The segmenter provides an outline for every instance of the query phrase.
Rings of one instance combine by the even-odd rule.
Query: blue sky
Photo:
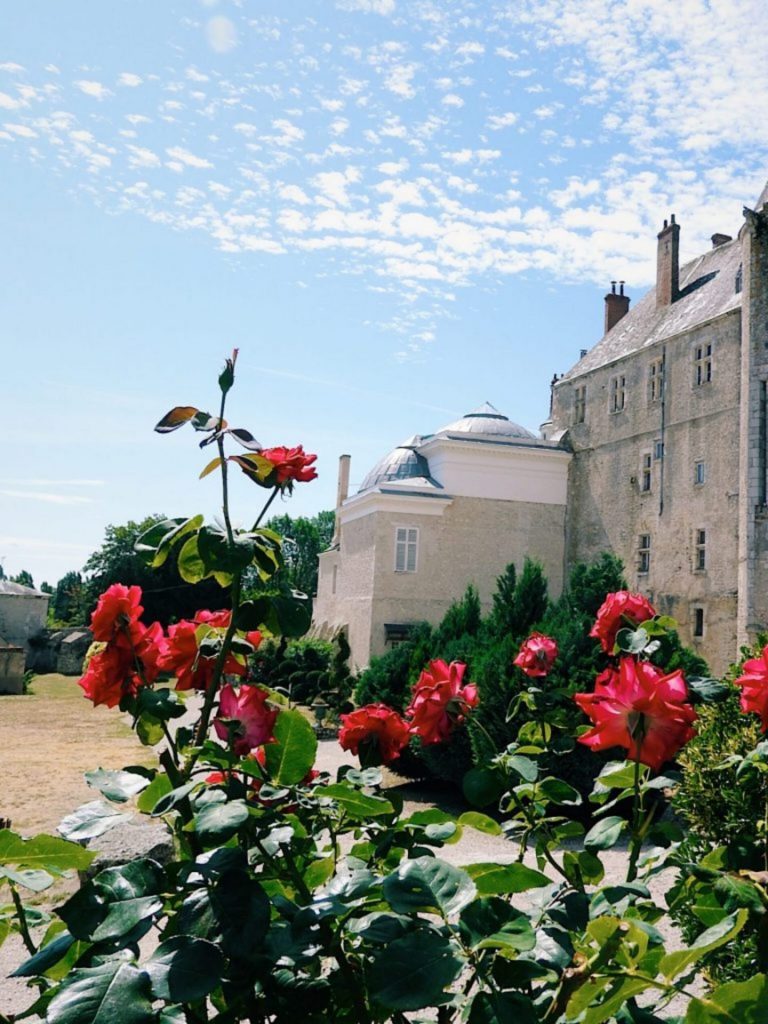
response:
[[[3,441],[0,450],[0,559],[9,574],[24,568],[52,583],[98,548],[105,525],[160,511],[173,515],[216,511],[216,479],[196,480],[206,458],[186,431],[160,438],[151,426],[173,404],[213,405],[222,359],[236,345],[241,351],[230,421],[249,428],[265,445],[302,443],[318,455],[319,481],[299,488],[284,510],[307,515],[334,504],[337,456],[350,452],[354,485],[378,457],[415,432],[428,433],[487,400],[532,430],[546,417],[551,374],[564,371],[601,335],[603,295],[611,279],[624,279],[634,299],[653,282],[656,233],[665,215],[677,212],[684,260],[707,248],[713,231],[737,232],[743,204],[754,202],[768,174],[768,65],[763,0],[541,0],[432,2],[428,0],[180,0],[176,3],[27,0],[0,13],[0,112]],[[233,495],[238,519],[251,522],[263,493],[238,478]]]

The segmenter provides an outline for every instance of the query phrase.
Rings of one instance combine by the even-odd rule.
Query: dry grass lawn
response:
[[[51,674],[38,676],[33,681],[30,694],[22,696],[0,696],[0,760],[3,782],[0,792],[0,817],[11,819],[13,830],[29,836],[41,831],[52,832],[63,816],[84,802],[100,798],[100,794],[85,784],[83,772],[96,767],[119,768],[132,764],[152,764],[154,752],[142,746],[131,730],[124,716],[117,709],[95,708],[85,699],[75,677]]]

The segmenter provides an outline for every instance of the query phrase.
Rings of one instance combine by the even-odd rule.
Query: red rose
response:
[[[696,712],[688,702],[688,692],[681,670],[666,675],[649,662],[639,662],[628,655],[620,658],[618,671],[611,669],[601,674],[596,681],[594,693],[574,694],[575,701],[594,723],[594,727],[577,739],[595,751],[618,746],[626,749],[630,758],[642,762],[658,772],[663,763],[673,758],[685,743],[696,734],[691,724],[697,719]]]
[[[603,650],[608,654],[613,653],[618,631],[623,628],[634,628],[656,616],[656,611],[647,599],[641,595],[622,590],[608,595],[598,611],[595,623],[589,634],[600,641]]]
[[[273,731],[278,712],[278,708],[270,709],[267,705],[269,695],[267,691],[257,686],[242,684],[237,691],[232,685],[227,684],[221,690],[219,700],[219,714],[214,721],[214,727],[220,739],[227,741],[231,733],[234,737],[233,750],[239,756],[245,756],[253,749],[267,743],[275,742]]]
[[[280,485],[291,482],[307,482],[317,478],[317,473],[312,464],[316,461],[317,455],[304,453],[303,446],[289,448],[280,446],[262,450],[259,454],[273,464],[275,468],[275,474],[274,483]]]
[[[763,648],[762,655],[758,658],[748,660],[744,663],[742,675],[734,681],[736,685],[742,688],[740,700],[740,705],[742,712],[747,713],[754,712],[761,716],[761,732],[768,732],[768,645]]]
[[[227,610],[212,612],[203,610],[196,613],[194,621],[184,620],[168,627],[168,640],[159,661],[159,667],[177,677],[176,690],[198,689],[203,691],[211,684],[216,662],[216,657],[203,657],[199,655],[199,640],[198,631],[202,625],[209,628],[200,632],[204,633],[217,630],[222,634],[228,628],[232,613]],[[242,655],[235,655],[230,652],[224,666],[224,675],[245,676],[248,668]],[[257,631],[251,631],[244,635],[254,648],[258,647],[262,635]]]
[[[555,640],[538,632],[534,632],[526,639],[513,663],[520,668],[527,675],[533,678],[546,676],[550,672],[558,654],[558,648]]]
[[[121,636],[132,636],[144,609],[140,604],[142,594],[140,586],[127,587],[121,584],[113,584],[99,597],[96,608],[92,614],[91,625],[94,640],[104,642],[116,640]]]
[[[433,660],[421,674],[414,687],[412,700],[406,712],[412,734],[418,735],[424,745],[447,741],[455,726],[463,722],[469,710],[478,704],[477,687],[473,684],[461,685],[467,665],[457,662],[447,663],[441,660]]]
[[[160,623],[154,623],[149,628],[136,621],[130,628],[130,634],[120,634],[101,651],[92,656],[85,673],[79,683],[85,695],[96,706],[103,704],[110,708],[118,705],[124,696],[134,696],[142,685],[153,683],[159,673],[159,661],[164,648],[165,640]]]
[[[352,712],[341,715],[342,726],[339,733],[339,742],[342,748],[359,757],[364,765],[387,764],[396,759],[409,742],[409,726],[398,713],[380,702],[359,708]]]

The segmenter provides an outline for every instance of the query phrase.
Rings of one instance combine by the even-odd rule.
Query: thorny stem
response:
[[[17,889],[13,882],[7,879],[11,892],[12,899],[19,923],[19,930],[24,944],[28,952],[32,955],[37,954],[37,949],[31,936],[28,925],[24,908]]]

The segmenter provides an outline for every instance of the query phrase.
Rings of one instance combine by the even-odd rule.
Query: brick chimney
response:
[[[616,291],[616,281],[611,281],[612,291],[605,295],[605,304],[604,333],[606,334],[625,316],[629,309],[630,302],[630,298],[624,294],[624,281],[619,282],[620,288],[619,294]]]
[[[340,518],[341,507],[348,496],[351,457],[347,453],[339,457],[339,468],[337,488],[337,499],[336,503],[334,533],[331,543],[331,547],[338,547],[340,540],[340,529],[341,525]]]
[[[669,224],[665,219],[662,231],[658,234],[657,265],[656,306],[662,308],[671,305],[677,298],[679,294],[679,238],[680,228],[673,213]]]

